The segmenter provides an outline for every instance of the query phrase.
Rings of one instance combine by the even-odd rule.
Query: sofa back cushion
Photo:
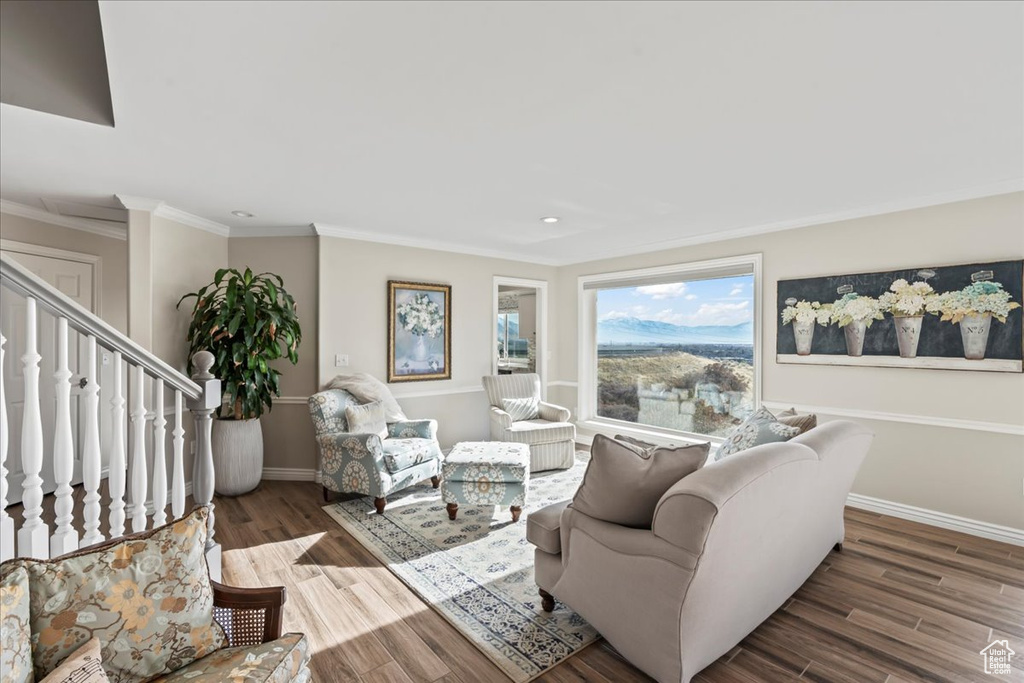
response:
[[[5,683],[31,683],[33,679],[30,621],[28,573],[24,567],[6,563],[0,582],[0,671],[3,675]]]
[[[634,528],[651,528],[656,505],[666,491],[680,480],[704,465],[711,444],[701,443],[675,447],[657,447],[644,452],[631,444],[626,444],[599,434],[595,436],[591,451],[591,458],[583,480],[572,502],[572,507],[582,513],[599,520]]]
[[[801,433],[800,428],[781,423],[770,411],[762,407],[750,415],[739,425],[732,430],[716,451],[714,458],[717,461],[734,454],[763,444],[787,441]]]
[[[221,628],[213,619],[213,593],[205,553],[209,510],[203,506],[184,517],[164,526],[91,551],[83,551],[51,560],[20,559],[13,562],[28,572],[30,600],[30,620],[33,642],[32,659],[37,680],[46,676],[78,648],[95,636],[103,643],[102,658],[105,671],[113,683],[145,681],[177,669],[228,644]]]
[[[813,413],[798,413],[795,408],[790,408],[774,414],[778,421],[786,425],[799,428],[801,434],[806,433],[817,426],[817,416]]]

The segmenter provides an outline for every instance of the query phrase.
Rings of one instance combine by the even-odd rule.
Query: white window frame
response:
[[[598,285],[613,289],[617,284],[644,278],[659,279],[678,275],[681,280],[693,279],[703,273],[745,267],[751,268],[753,276],[753,348],[754,378],[753,397],[755,410],[761,407],[762,385],[762,253],[755,253],[723,258],[674,264],[643,269],[579,276],[578,281],[578,425],[598,433],[625,433],[642,437],[652,437],[656,440],[691,441],[710,441],[715,444],[723,442],[723,438],[602,417],[597,415],[597,355],[596,332],[597,315],[596,308]]]

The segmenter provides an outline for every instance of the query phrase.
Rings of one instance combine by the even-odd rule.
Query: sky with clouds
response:
[[[631,317],[688,326],[713,325],[734,325],[752,320],[753,296],[753,275],[602,290],[597,294],[597,311],[599,320]]]

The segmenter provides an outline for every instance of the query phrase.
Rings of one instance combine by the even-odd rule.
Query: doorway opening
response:
[[[495,276],[494,281],[494,302],[492,322],[492,374],[511,374],[534,373],[540,375],[542,396],[546,396],[547,358],[549,354],[546,336],[547,304],[547,281]]]

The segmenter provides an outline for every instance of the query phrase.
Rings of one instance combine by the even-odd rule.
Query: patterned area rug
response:
[[[509,509],[460,505],[457,520],[449,521],[439,492],[426,483],[414,486],[390,496],[385,515],[376,515],[371,499],[363,498],[335,503],[324,508],[335,520],[380,559],[397,576],[460,631],[517,683],[529,681],[594,641],[598,634],[583,619],[560,603],[552,615],[542,611],[533,572],[533,547],[525,539],[526,515],[549,504],[571,498],[582,479],[589,455],[578,451],[575,465],[571,470],[543,472],[531,476],[529,491],[521,520],[513,525]]]

